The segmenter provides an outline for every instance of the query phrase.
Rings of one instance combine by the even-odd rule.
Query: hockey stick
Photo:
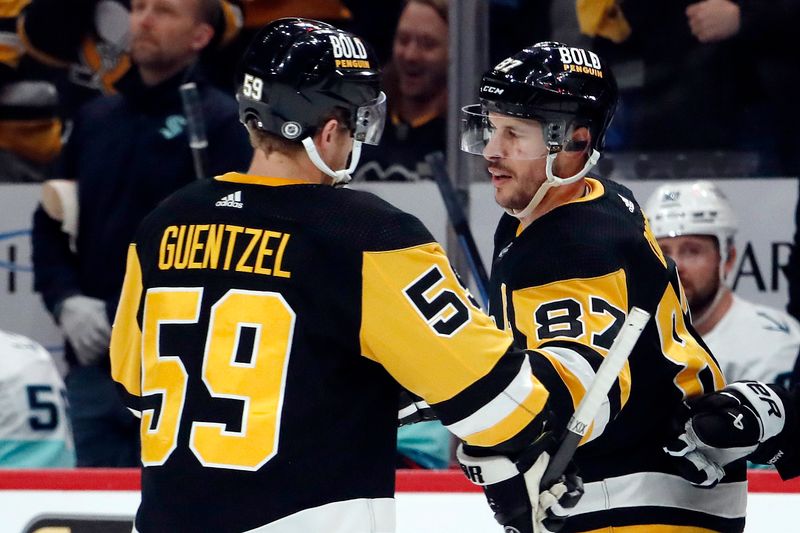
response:
[[[207,166],[207,151],[208,143],[198,89],[194,82],[190,82],[180,85],[180,91],[183,108],[187,123],[187,128],[189,139],[189,145],[192,151],[195,174],[197,179],[203,179],[207,176],[206,172]]]
[[[581,440],[585,434],[632,351],[640,335],[650,318],[649,313],[637,307],[633,307],[621,329],[596,373],[595,377],[576,409],[567,426],[567,432],[549,463],[542,477],[540,487],[550,487],[565,471]]]
[[[430,166],[446,208],[450,221],[457,236],[461,247],[464,252],[478,290],[484,305],[488,307],[489,300],[488,291],[489,279],[472,234],[466,216],[447,172],[443,153],[438,152],[426,155],[426,160]]]

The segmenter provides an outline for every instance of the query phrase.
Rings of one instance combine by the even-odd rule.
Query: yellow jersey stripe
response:
[[[261,176],[246,174],[235,172],[229,172],[220,176],[213,178],[218,181],[245,184],[254,184],[270,186],[292,185],[305,184],[312,184],[308,181],[299,179],[275,177]]]
[[[569,390],[573,403],[574,410],[596,377],[596,373],[587,360],[578,353],[565,347],[549,347],[539,349],[538,352],[543,354],[551,363]],[[610,402],[606,399],[602,404],[592,423],[582,439],[581,444],[593,440],[601,435],[611,418],[611,409]]]
[[[472,434],[481,432],[492,427],[509,416],[534,393],[547,395],[543,388],[535,391],[535,383],[531,378],[532,372],[529,359],[525,356],[522,360],[519,371],[506,388],[497,396],[469,416],[447,426],[449,430],[461,438],[465,438]],[[486,379],[492,379],[490,374]]]
[[[501,421],[486,430],[463,437],[468,444],[476,446],[488,447],[495,446],[512,438],[524,429],[537,416],[543,411],[550,393],[535,376],[530,375],[530,380],[533,384],[533,389],[530,395],[507,416]]]
[[[645,525],[617,526],[591,530],[583,533],[718,533],[717,531],[704,528],[688,526],[670,525],[657,524],[653,525]]]
[[[128,393],[135,396],[141,396],[141,358],[142,334],[137,317],[142,291],[142,277],[140,264],[135,244],[131,244],[128,250],[126,272],[120,299],[120,305],[117,310],[112,331],[110,354],[112,378],[124,386]]]

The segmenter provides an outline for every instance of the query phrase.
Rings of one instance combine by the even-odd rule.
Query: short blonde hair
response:
[[[267,156],[273,153],[280,153],[292,157],[294,157],[303,152],[304,148],[301,142],[289,140],[274,134],[262,130],[255,126],[255,119],[247,121],[247,129],[251,145],[254,149],[263,151]]]
[[[256,126],[256,119],[254,118],[247,121],[246,125],[250,139],[251,144],[253,148],[261,150],[268,155],[274,152],[280,153],[293,157],[305,150],[300,140],[289,140],[279,135],[262,130]],[[335,107],[320,121],[311,133],[312,136],[330,120],[337,120],[339,129],[349,130],[350,117],[348,116],[349,112],[345,109],[340,107]]]

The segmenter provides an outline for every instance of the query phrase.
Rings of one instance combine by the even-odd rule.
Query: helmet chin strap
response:
[[[600,157],[600,153],[593,149],[591,154],[581,171],[574,175],[568,178],[562,178],[555,175],[553,171],[553,164],[558,154],[554,152],[547,155],[546,168],[546,181],[542,183],[527,206],[521,210],[516,210],[509,208],[504,208],[507,213],[521,220],[532,214],[534,210],[539,204],[545,195],[551,188],[574,183],[583,178],[596,164]]]
[[[362,141],[354,140],[351,152],[351,162],[348,168],[334,171],[322,160],[314,143],[312,137],[306,137],[302,143],[311,161],[315,167],[325,174],[333,178],[333,186],[345,185],[351,181],[351,175],[355,170],[358,164],[360,158]]]

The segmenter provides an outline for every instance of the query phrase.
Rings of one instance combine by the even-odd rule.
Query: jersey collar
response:
[[[312,183],[304,180],[298,179],[275,177],[260,176],[240,173],[238,172],[230,172],[214,178],[217,181],[237,183],[248,184],[253,184],[269,186],[302,185],[308,185]]]
[[[555,210],[563,206],[578,203],[591,201],[601,197],[605,192],[604,187],[599,180],[592,178],[585,178],[586,190],[584,194],[579,197],[555,206],[551,211]],[[515,236],[519,236],[523,230],[522,224],[520,222],[515,232]]]

